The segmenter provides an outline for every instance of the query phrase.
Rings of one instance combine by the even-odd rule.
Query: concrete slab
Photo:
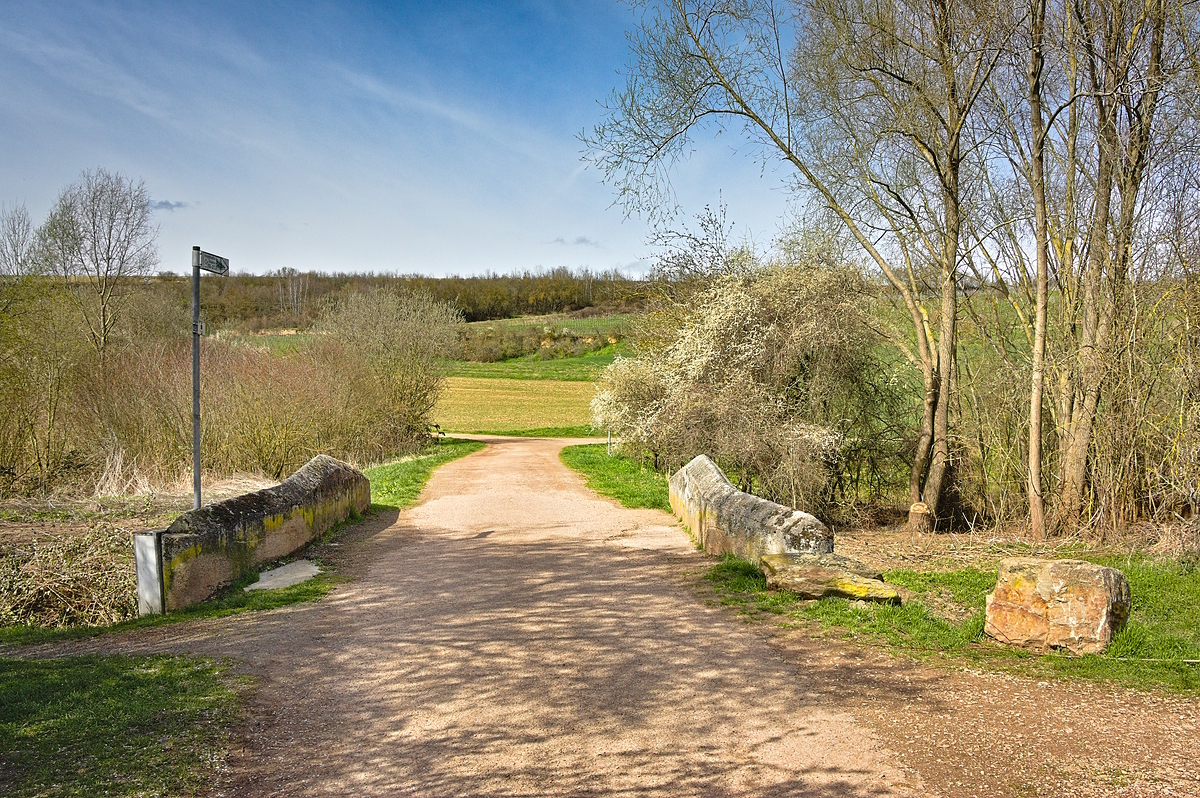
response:
[[[245,591],[258,590],[267,590],[287,587],[307,580],[320,573],[320,568],[310,561],[304,559],[300,559],[280,567],[263,571],[259,575],[259,581],[244,588]]]

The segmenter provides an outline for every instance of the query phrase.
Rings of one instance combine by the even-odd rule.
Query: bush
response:
[[[58,538],[48,542],[35,542],[26,550],[0,555],[0,626],[27,625],[51,627],[108,625],[137,616],[136,577],[131,537],[128,531],[100,523],[82,534]]]
[[[460,318],[452,307],[420,295],[374,290],[345,296],[327,306],[311,346],[298,351],[272,352],[213,336],[202,340],[202,451],[205,470],[212,473],[258,472],[277,479],[289,474],[318,452],[363,464],[414,451],[428,438],[429,417],[442,383],[436,362],[453,347]],[[191,344],[177,307],[151,294],[129,304],[133,314],[113,338],[103,366],[81,343],[81,325],[67,304],[52,292],[29,302],[0,344],[0,375],[0,492],[92,491],[118,493],[169,484],[189,473],[191,464]]]
[[[740,478],[742,488],[818,514],[826,513],[839,490],[845,495],[860,467],[857,458],[898,459],[898,443],[866,410],[889,397],[888,371],[871,356],[874,339],[859,316],[867,289],[860,276],[849,270],[809,264],[763,268],[718,276],[664,306],[640,332],[636,358],[618,358],[604,374],[593,405],[594,425],[620,436],[624,448],[651,458],[657,467],[673,470],[700,453],[707,454]]]
[[[456,359],[473,362],[496,362],[531,355],[543,360],[580,356],[600,351],[619,342],[623,337],[623,332],[617,327],[606,332],[573,330],[567,327],[547,324],[525,326],[496,324],[464,326],[460,331],[456,349]]]

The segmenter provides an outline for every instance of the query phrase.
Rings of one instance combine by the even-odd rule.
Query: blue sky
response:
[[[87,168],[101,166],[143,179],[158,205],[162,269],[183,272],[193,244],[229,257],[235,270],[260,273],[287,266],[307,270],[464,274],[561,266],[637,271],[651,254],[648,223],[611,206],[615,193],[580,161],[579,132],[601,120],[602,102],[621,82],[628,51],[624,33],[636,21],[630,8],[615,2],[505,2],[501,3],[10,3],[0,6],[0,202],[24,202],[39,222],[60,190]],[[735,137],[703,137],[674,181],[685,215],[723,198],[736,231],[766,242],[775,234],[787,206],[779,175],[735,150]]]

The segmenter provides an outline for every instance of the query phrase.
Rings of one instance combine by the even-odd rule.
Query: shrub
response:
[[[624,333],[617,327],[605,333],[574,330],[565,326],[537,325],[522,326],[501,324],[464,326],[460,331],[455,352],[456,359],[474,362],[497,362],[532,354],[542,360],[581,356],[602,350],[620,341]]]
[[[377,291],[350,294],[327,306],[312,345],[299,351],[273,352],[212,336],[202,340],[202,452],[205,471],[227,474],[245,470],[279,478],[294,470],[321,451],[351,462],[369,463],[414,450],[426,439],[431,412],[442,381],[436,363],[454,344],[459,316],[450,306],[420,295]],[[171,483],[191,471],[191,341],[179,331],[179,308],[151,294],[128,306],[137,310],[112,337],[103,367],[82,343],[79,321],[69,305],[51,292],[29,303],[0,346],[0,491],[27,492],[66,489],[118,493]]]
[[[618,358],[603,376],[593,406],[594,424],[621,437],[623,447],[652,458],[657,467],[675,469],[699,453],[707,454],[740,479],[742,488],[819,514],[827,511],[839,488],[845,494],[849,475],[858,471],[846,456],[860,457],[865,446],[879,460],[899,445],[864,410],[888,395],[886,372],[872,356],[873,337],[859,315],[867,290],[860,276],[849,270],[808,264],[762,268],[716,276],[664,306],[640,332],[635,358]]]
[[[108,625],[133,617],[137,614],[136,577],[131,539],[128,531],[99,523],[84,533],[34,543],[26,550],[7,553],[0,557],[0,626],[27,625],[51,627]]]

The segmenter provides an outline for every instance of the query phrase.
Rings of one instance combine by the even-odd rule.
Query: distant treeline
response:
[[[288,268],[266,275],[233,275],[219,278],[206,276],[202,283],[202,304],[206,318],[218,326],[252,330],[285,327],[309,327],[329,301],[369,287],[399,287],[433,296],[437,300],[454,303],[468,322],[573,311],[594,308],[612,312],[638,306],[646,284],[623,276],[617,271],[572,270],[565,268],[505,275],[431,277],[414,275],[304,273]],[[175,290],[181,303],[190,301],[190,276],[163,275],[152,279]]]

